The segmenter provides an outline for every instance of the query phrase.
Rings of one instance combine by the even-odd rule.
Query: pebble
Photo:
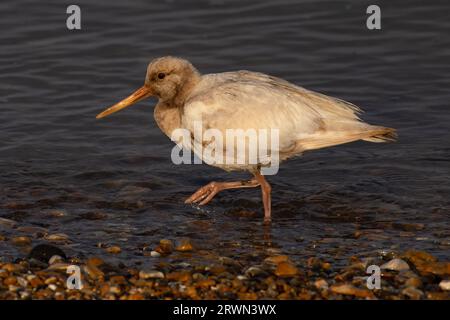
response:
[[[411,277],[405,281],[405,286],[417,287],[416,288],[423,286],[422,285],[422,280],[420,278],[416,277]]]
[[[383,269],[397,271],[409,270],[410,268],[408,264],[408,263],[401,259],[395,258],[388,262],[382,265],[381,264],[381,269]]]
[[[17,223],[16,221],[9,219],[4,218],[0,218],[0,225],[5,226],[11,228],[15,227]]]
[[[66,211],[62,210],[51,210],[49,213],[50,216],[55,217],[61,217],[66,216]]]
[[[275,275],[279,276],[280,277],[291,277],[297,275],[298,271],[298,270],[292,263],[285,261],[284,262],[280,262],[277,266],[276,270],[275,271]]]
[[[164,278],[164,274],[162,272],[154,270],[141,270],[139,273],[139,278],[144,279],[162,279]]]
[[[63,258],[64,259],[66,259],[66,256],[64,252],[59,248],[55,246],[46,244],[41,244],[36,246],[31,250],[31,251],[28,256],[29,259],[35,259],[42,262],[48,263],[50,259],[54,256],[59,256]]]
[[[413,300],[419,300],[423,296],[423,292],[420,290],[411,286],[409,286],[402,290],[402,294]]]
[[[69,236],[63,233],[54,233],[56,234],[51,234],[46,236],[45,239],[49,241],[56,242],[68,242],[69,240]]]
[[[173,250],[173,243],[171,240],[165,239],[161,239],[159,245],[155,250],[162,254],[170,254]]]
[[[190,240],[191,239],[182,239],[179,244],[176,248],[175,250],[177,251],[184,252],[191,251],[193,250],[193,246]]]
[[[257,266],[253,266],[246,269],[245,274],[247,277],[251,278],[259,276],[266,275],[267,273],[261,268]]]
[[[320,290],[327,290],[328,288],[328,284],[326,280],[322,279],[319,279],[315,281],[314,284],[315,287]]]
[[[59,255],[54,255],[49,259],[48,263],[51,265],[58,263],[59,263],[63,262],[64,259]]]
[[[106,248],[106,251],[109,253],[113,254],[117,254],[121,253],[122,250],[121,249],[119,246],[113,246]]]
[[[151,257],[160,257],[161,255],[159,252],[155,251],[151,251],[150,254]]]
[[[30,240],[32,239],[26,236],[17,236],[19,237],[14,237],[11,239],[12,243],[18,246],[23,246],[30,245],[32,241]]]
[[[273,264],[278,264],[282,262],[288,262],[289,259],[288,256],[284,255],[275,255],[277,256],[272,256],[268,257],[264,260],[266,263]]]
[[[365,298],[373,298],[373,293],[365,289],[361,289],[357,288],[350,284],[337,284],[339,285],[334,285],[330,287],[330,290],[335,293],[340,294],[347,295],[351,295],[356,297]]]
[[[442,290],[446,291],[450,290],[450,280],[442,280],[439,284],[439,286]]]

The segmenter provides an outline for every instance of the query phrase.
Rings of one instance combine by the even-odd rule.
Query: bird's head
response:
[[[189,61],[175,57],[168,56],[155,59],[148,64],[147,72],[144,85],[129,96],[96,116],[97,120],[134,104],[148,97],[155,96],[161,101],[177,105],[182,104],[192,89],[199,80],[200,74],[196,69]]]

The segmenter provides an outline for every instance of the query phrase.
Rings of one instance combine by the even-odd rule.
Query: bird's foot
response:
[[[200,205],[204,205],[211,201],[214,196],[223,189],[220,183],[214,182],[212,182],[204,186],[199,189],[186,200],[185,199],[185,203],[190,204],[197,203]]]

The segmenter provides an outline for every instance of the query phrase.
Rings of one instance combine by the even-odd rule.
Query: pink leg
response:
[[[271,187],[264,177],[260,172],[255,172],[257,173],[254,173],[256,181],[257,180],[261,187],[262,193],[262,197],[264,208],[264,222],[266,223],[270,223],[271,219]]]
[[[248,188],[256,187],[260,185],[256,178],[247,181],[225,182],[212,182],[204,186],[199,189],[184,202],[187,203],[199,203],[199,205],[204,205],[211,201],[214,196],[221,191],[229,189]]]

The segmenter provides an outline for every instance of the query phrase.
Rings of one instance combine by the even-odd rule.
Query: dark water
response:
[[[154,247],[161,238],[176,240],[189,236],[198,249],[194,258],[214,259],[214,254],[256,261],[270,252],[282,252],[298,262],[315,255],[339,264],[353,254],[370,255],[381,251],[413,249],[426,250],[445,260],[450,259],[450,162],[450,80],[450,32],[449,5],[444,1],[377,1],[382,10],[382,31],[368,31],[365,25],[367,2],[361,1],[141,1],[77,1],[82,10],[82,31],[67,31],[65,23],[67,5],[59,1],[1,1],[0,6],[0,216],[19,222],[15,229],[0,224],[0,233],[9,237],[28,233],[19,227],[40,226],[52,233],[66,233],[72,242],[61,246],[70,254],[79,256],[106,255],[98,244],[117,244],[124,250],[114,259],[127,263],[152,264],[156,259],[142,256],[141,247]],[[355,143],[314,152],[285,163],[278,176],[268,178],[273,187],[273,222],[270,228],[263,228],[259,189],[223,192],[203,210],[184,205],[183,200],[197,188],[211,180],[231,180],[245,177],[200,165],[175,166],[170,159],[171,143],[157,128],[152,116],[154,101],[148,101],[101,121],[95,120],[96,114],[142,85],[147,64],[154,57],[171,54],[188,58],[204,73],[246,69],[270,73],[311,89],[348,100],[362,106],[366,112],[362,117],[368,122],[397,128],[401,139],[395,144]],[[0,242],[0,252],[5,260],[25,254],[9,242]],[[48,215],[54,209],[65,211],[65,216],[57,218]],[[46,241],[35,237],[32,244]]]

